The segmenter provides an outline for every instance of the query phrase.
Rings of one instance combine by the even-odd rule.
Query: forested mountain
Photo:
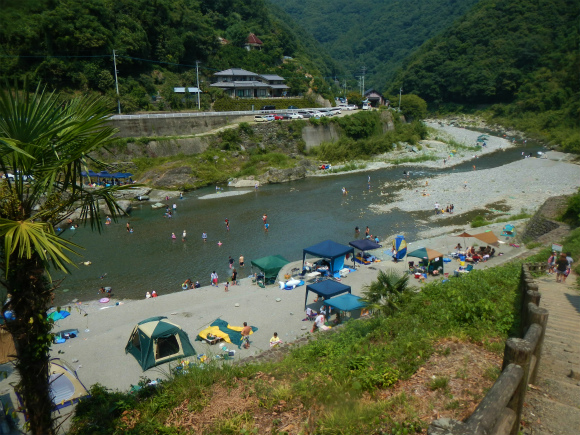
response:
[[[578,29],[580,5],[577,0],[504,0],[483,0],[457,23],[422,46],[407,62],[391,85],[390,91],[395,95],[402,84],[405,93],[415,93],[436,106],[446,103],[475,104],[495,104],[490,108],[495,116],[521,129],[549,134],[551,139],[562,144],[568,149],[580,152],[580,66]]]
[[[312,33],[344,71],[346,79],[353,79],[362,73],[361,67],[366,66],[365,87],[383,91],[402,61],[423,43],[449,26],[458,18],[467,12],[478,0],[377,0],[373,1],[357,0],[319,0],[315,1],[295,0],[269,0],[275,5],[287,13],[308,32]]]
[[[68,91],[98,91],[115,99],[114,72],[112,51],[116,51],[122,104],[126,112],[150,107],[152,97],[159,94],[165,97],[164,101],[179,105],[179,100],[170,94],[173,86],[195,86],[195,63],[199,60],[201,77],[205,87],[214,71],[234,67],[239,67],[261,73],[276,73],[286,78],[294,93],[306,92],[309,85],[326,91],[328,87],[319,77],[335,75],[331,58],[324,55],[311,36],[297,35],[292,27],[272,16],[263,0],[92,0],[0,0],[0,78],[11,80],[28,76],[31,83],[41,81],[56,89]],[[255,33],[263,43],[262,50],[247,51],[243,46],[250,32]],[[313,83],[306,73],[315,77]]]

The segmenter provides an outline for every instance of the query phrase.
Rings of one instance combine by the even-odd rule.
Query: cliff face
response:
[[[254,157],[271,153],[280,153],[298,161],[290,169],[268,168],[268,163],[258,164],[254,174],[263,174],[239,178],[257,181],[261,184],[286,182],[306,177],[308,170],[313,169],[315,164],[302,157],[303,152],[311,149],[325,142],[333,142],[340,139],[342,132],[336,123],[313,125],[306,120],[294,121],[280,121],[264,123],[247,123],[244,118],[237,119],[245,123],[228,124],[229,117],[208,117],[208,127],[221,126],[209,132],[203,132],[206,125],[200,117],[171,119],[153,118],[118,120],[116,125],[121,129],[118,141],[99,153],[98,157],[107,162],[130,162],[134,159],[166,157],[165,163],[150,169],[137,180],[159,189],[189,189],[215,183],[223,183],[245,167],[254,164]],[[390,112],[385,111],[380,113],[383,132],[394,129],[394,123]],[[187,133],[197,135],[189,137],[171,137],[169,133]],[[143,137],[131,136],[140,133],[151,133],[151,136]],[[163,126],[162,120],[168,124]]]

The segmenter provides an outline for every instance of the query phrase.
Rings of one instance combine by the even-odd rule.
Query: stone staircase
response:
[[[576,275],[571,274],[565,283],[556,283],[554,274],[538,279],[539,289],[542,295],[540,306],[550,311],[536,386],[529,386],[522,417],[525,435],[576,435],[580,434],[580,293],[576,281]]]

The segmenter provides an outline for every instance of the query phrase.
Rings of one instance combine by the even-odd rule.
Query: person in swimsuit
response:
[[[244,259],[243,255],[240,255],[239,259],[239,263],[240,267],[243,267],[244,265]]]

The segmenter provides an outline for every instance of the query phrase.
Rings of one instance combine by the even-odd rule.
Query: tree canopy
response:
[[[352,85],[356,85],[355,76],[360,76],[362,72],[361,67],[366,66],[365,87],[383,91],[402,61],[428,39],[436,35],[468,11],[479,0],[417,0],[412,2],[401,0],[378,1],[372,2],[361,0],[320,0],[314,1],[292,0],[269,0],[275,5],[284,11],[307,32],[311,32],[314,37],[341,67],[346,77],[354,79]]]
[[[168,104],[179,105],[180,99],[172,95],[173,86],[196,86],[195,63],[199,60],[202,88],[206,89],[211,77],[217,70],[238,67],[261,73],[275,73],[287,78],[292,90],[298,93],[307,91],[310,78],[305,75],[321,77],[333,75],[333,61],[319,49],[311,36],[300,35],[288,24],[273,17],[263,0],[125,0],[114,2],[103,0],[76,1],[72,0],[32,0],[21,2],[5,0],[0,20],[0,78],[14,80],[28,74],[30,82],[44,82],[51,88],[73,93],[79,91],[95,91],[115,100],[113,53],[115,49],[123,108],[127,111],[145,109],[160,95]],[[255,33],[263,42],[262,50],[247,51],[243,46],[250,32]]]
[[[448,103],[471,104],[493,104],[491,113],[526,131],[549,132],[552,139],[559,139],[567,149],[580,151],[580,135],[578,131],[580,116],[580,58],[578,50],[578,22],[580,9],[577,2],[570,0],[548,0],[540,2],[525,0],[497,2],[492,0],[483,0],[456,24],[426,43],[408,59],[388,89],[394,94],[402,84],[404,92],[417,94],[436,107]]]

